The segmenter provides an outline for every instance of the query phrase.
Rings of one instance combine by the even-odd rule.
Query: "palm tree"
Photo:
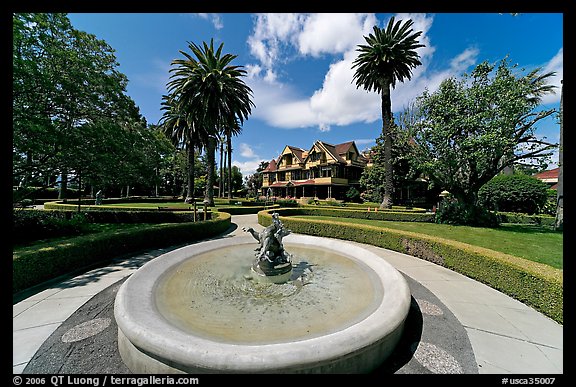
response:
[[[382,124],[382,134],[384,138],[384,161],[385,171],[384,198],[379,208],[391,208],[393,184],[392,177],[391,152],[392,146],[391,127],[393,118],[391,108],[390,87],[395,88],[397,81],[411,80],[412,69],[421,64],[419,55],[415,49],[426,46],[419,43],[417,38],[421,35],[422,31],[414,33],[412,29],[413,21],[409,19],[403,25],[400,19],[397,23],[392,16],[385,30],[374,25],[372,33],[364,37],[368,45],[358,45],[359,56],[353,62],[352,69],[356,68],[353,79],[356,83],[357,88],[362,87],[368,91],[377,91],[381,96]]]
[[[219,197],[223,197],[224,187],[224,148],[225,142],[224,138],[219,138],[220,149],[219,153],[220,159],[220,164],[219,162],[220,169],[219,190]]]
[[[178,109],[178,105],[174,96],[164,95],[162,98],[161,109],[163,113],[159,124],[167,137],[177,146],[184,144],[187,154],[187,193],[185,199],[186,203],[194,203],[194,194],[195,188],[194,184],[195,160],[195,155],[194,151],[197,146],[201,146],[199,139],[199,133],[196,129],[196,125],[192,122],[187,120],[185,115]]]
[[[232,136],[235,136],[241,133],[242,130],[238,121],[239,120],[235,120],[233,125],[225,127],[225,133],[227,144],[226,149],[227,147],[227,169],[228,173],[227,177],[228,195],[228,199],[232,199],[232,140]]]
[[[250,115],[253,104],[251,99],[252,91],[240,78],[247,73],[239,66],[229,65],[238,55],[222,54],[223,42],[215,51],[212,38],[209,45],[205,42],[200,46],[189,42],[189,48],[194,56],[180,50],[186,59],[173,60],[172,64],[178,65],[169,84],[171,91],[178,96],[178,107],[184,112],[188,120],[202,126],[201,134],[202,140],[206,147],[207,163],[207,181],[205,199],[211,207],[214,203],[213,196],[215,154],[218,134],[221,128],[226,128],[230,126],[238,119],[241,123]]]

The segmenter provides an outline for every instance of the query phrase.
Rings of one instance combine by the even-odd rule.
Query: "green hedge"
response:
[[[158,207],[162,207],[161,205],[157,207],[134,207],[118,206],[108,205],[108,203],[104,202],[105,206],[101,205],[95,205],[93,200],[88,200],[82,199],[80,209],[82,211],[100,211],[98,212],[107,211],[151,211],[158,212]],[[55,201],[51,202],[44,203],[44,210],[55,210],[78,211],[78,205],[77,201],[64,203],[60,201]],[[182,209],[179,211],[191,211],[193,210]],[[201,206],[197,208],[202,208]]]
[[[424,213],[409,211],[393,211],[389,210],[376,212],[372,211],[349,209],[337,207],[333,208],[325,207],[318,207],[313,205],[311,206],[305,206],[297,208],[285,208],[283,213],[287,216],[300,215],[326,216],[333,217],[338,217],[364,219],[376,220],[395,221],[418,222],[434,222],[434,213]]]
[[[310,203],[301,205],[303,207],[322,208],[345,209],[349,209],[362,210],[367,211],[369,207],[372,211],[376,208],[378,208],[378,212],[382,211],[403,212],[408,212],[425,213],[428,211],[423,208],[414,207],[398,206],[394,206],[390,209],[380,209],[379,204],[373,203],[354,203],[346,202],[336,205],[326,204],[331,202],[319,201],[319,204]]]
[[[123,254],[132,253],[140,250],[164,247],[199,240],[225,232],[231,226],[231,216],[226,213],[220,213],[211,220],[199,222],[154,225],[144,229],[93,234],[72,238],[47,247],[13,254],[13,294],[59,276],[99,265]]]
[[[290,218],[289,215],[296,215],[292,209],[281,209],[277,211],[284,225],[289,229],[297,233],[355,241],[381,247],[414,256],[443,266],[486,284],[534,308],[558,322],[563,324],[563,271],[546,265],[491,250],[433,236],[366,225],[358,225],[333,221]],[[258,222],[265,227],[271,223],[270,211],[260,211],[258,215]]]
[[[531,224],[536,225],[550,227],[555,227],[555,217],[548,215],[530,215],[521,213],[505,212],[497,212],[497,216],[499,223]]]
[[[254,206],[250,205],[244,206],[226,206],[211,208],[221,212],[225,212],[233,215],[256,214],[260,211],[270,208],[279,208],[279,205],[265,206],[267,207],[261,206]]]

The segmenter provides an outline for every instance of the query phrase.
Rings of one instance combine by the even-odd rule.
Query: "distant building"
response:
[[[360,153],[354,141],[334,145],[320,141],[316,141],[309,150],[287,145],[277,159],[271,161],[266,169],[262,171],[263,176],[262,195],[266,195],[270,187],[273,196],[298,198],[307,197],[322,199],[332,198],[340,200],[345,198],[346,193],[350,187],[359,188],[360,177],[368,162],[367,158]]]
[[[557,168],[553,169],[541,172],[534,175],[533,176],[542,181],[548,184],[550,189],[557,189],[558,180],[559,172],[560,168]]]

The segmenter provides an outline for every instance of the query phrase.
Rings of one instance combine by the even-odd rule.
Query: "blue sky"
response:
[[[188,42],[200,44],[213,38],[216,45],[224,42],[224,52],[238,55],[233,64],[243,66],[248,73],[244,80],[253,91],[254,108],[250,117],[243,125],[241,134],[233,139],[233,164],[238,166],[245,176],[254,172],[261,161],[275,159],[286,145],[309,149],[316,139],[335,144],[355,140],[360,150],[371,146],[381,130],[380,96],[355,87],[351,65],[357,54],[356,49],[375,24],[383,28],[393,15],[398,19],[413,19],[415,31],[422,31],[421,42],[427,46],[418,50],[423,64],[416,68],[410,81],[397,84],[392,93],[392,109],[397,114],[427,88],[433,92],[443,79],[470,71],[481,61],[496,62],[508,56],[511,62],[527,70],[537,67],[558,73],[551,82],[558,86],[556,95],[545,96],[542,108],[559,108],[561,80],[563,76],[563,15],[559,13],[521,13],[516,16],[506,13],[367,14],[333,13],[292,14],[288,13],[255,14],[239,13],[201,14],[163,13],[69,13],[69,18],[75,28],[95,35],[115,49],[120,71],[129,77],[128,93],[134,100],[149,123],[158,123],[161,116],[160,103],[169,79],[172,60],[182,58],[181,49],[189,53]],[[538,135],[554,142],[559,140],[559,125],[555,119],[549,119],[538,125]]]

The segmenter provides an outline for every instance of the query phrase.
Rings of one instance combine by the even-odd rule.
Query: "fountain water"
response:
[[[275,214],[272,224],[259,233],[246,229],[260,244],[254,260],[253,239],[248,237],[225,238],[192,245],[170,252],[149,262],[133,274],[121,287],[115,300],[115,315],[118,326],[119,351],[125,364],[135,373],[366,373],[378,367],[391,353],[401,337],[411,298],[408,286],[401,274],[385,261],[369,251],[346,242],[310,236],[289,234]]]

